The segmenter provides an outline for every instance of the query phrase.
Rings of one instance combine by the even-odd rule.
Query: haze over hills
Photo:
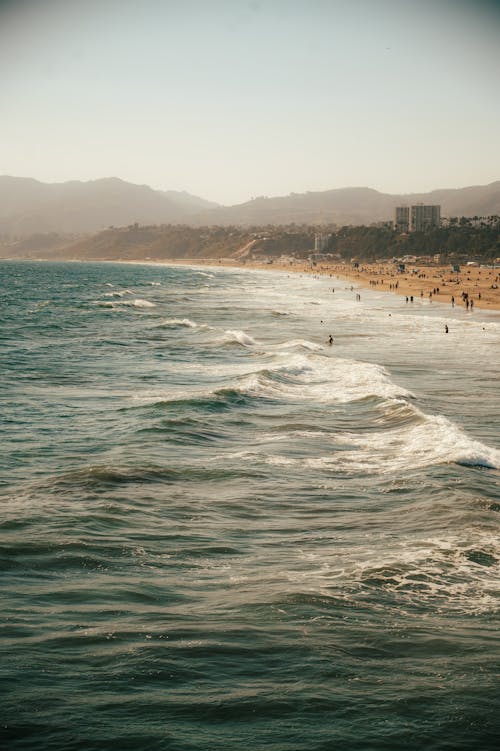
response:
[[[500,180],[488,185],[436,190],[428,193],[396,195],[383,193],[369,188],[343,188],[319,192],[296,193],[280,197],[260,197],[235,206],[224,207],[204,199],[180,191],[157,191],[145,185],[132,184],[117,178],[107,178],[87,182],[73,181],[64,183],[48,184],[29,178],[0,176],[0,236],[24,237],[39,233],[89,234],[110,226],[169,224],[186,224],[192,226],[222,225],[259,226],[270,224],[368,224],[393,219],[395,205],[423,202],[441,204],[443,216],[487,216],[500,213]]]
[[[0,176],[0,234],[15,236],[25,236],[37,233],[49,233],[82,234],[95,232],[112,225],[121,226],[137,222],[141,224],[162,224],[183,222],[190,214],[214,207],[218,205],[184,192],[168,191],[157,191],[145,185],[132,184],[114,177],[85,182],[77,181],[48,184],[29,178]]]
[[[387,194],[365,187],[343,188],[320,192],[310,192],[274,198],[260,197],[239,205],[206,211],[190,220],[201,224],[238,225],[244,226],[274,224],[311,224],[334,223],[338,225],[354,225],[369,224],[393,219],[395,205],[421,203],[441,204],[443,216],[487,216],[500,213],[500,180],[488,185],[453,189],[444,189],[418,194]]]

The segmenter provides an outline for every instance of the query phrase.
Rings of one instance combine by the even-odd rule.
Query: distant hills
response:
[[[263,197],[238,205],[213,209],[191,218],[192,223],[244,226],[274,224],[315,224],[364,225],[394,219],[394,209],[397,205],[418,203],[441,204],[443,216],[487,216],[500,213],[500,180],[488,185],[453,189],[435,190],[427,193],[394,195],[382,193],[366,187],[336,189],[320,192],[311,192],[272,198]]]
[[[393,219],[395,205],[423,202],[441,204],[443,216],[487,216],[500,213],[500,180],[483,186],[437,190],[428,193],[396,195],[382,193],[366,187],[336,189],[319,192],[296,193],[280,197],[260,197],[241,204],[225,207],[184,192],[155,190],[145,185],[132,184],[117,178],[108,178],[85,182],[76,181],[48,184],[29,178],[0,176],[0,236],[25,237],[36,234],[90,234],[111,226],[174,224],[185,224],[195,227],[215,225],[255,226],[295,224],[313,225],[322,224],[353,225],[368,224]]]
[[[23,236],[44,233],[79,234],[93,233],[110,226],[122,226],[135,223],[150,224],[182,223],[191,215],[200,211],[214,208],[218,205],[184,192],[169,191],[165,192],[157,191],[145,185],[137,185],[115,178],[106,178],[87,182],[73,181],[62,183],[46,184],[30,178],[0,176],[0,235]]]

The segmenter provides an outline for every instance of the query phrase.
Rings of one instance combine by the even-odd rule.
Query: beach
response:
[[[397,263],[361,263],[356,267],[350,263],[327,262],[323,261],[313,265],[308,261],[284,262],[277,260],[271,262],[247,258],[240,260],[231,257],[222,259],[173,259],[162,263],[184,265],[205,265],[213,267],[244,268],[321,276],[334,276],[346,281],[353,285],[372,289],[397,295],[406,303],[406,297],[431,302],[452,305],[463,308],[472,312],[476,308],[486,310],[500,310],[500,267],[474,266],[460,266],[460,271],[454,271],[451,265],[406,264],[404,271],[399,271]],[[469,299],[469,308],[465,305]],[[139,259],[134,263],[142,263]],[[464,292],[468,298],[462,297]]]
[[[500,310],[500,268],[487,268],[462,266],[459,271],[453,271],[451,266],[434,266],[418,264],[406,264],[404,271],[398,271],[396,264],[373,263],[375,264],[360,264],[359,269],[346,264],[336,264],[325,268],[321,265],[321,273],[333,273],[357,283],[364,287],[375,288],[380,291],[395,293],[403,297],[425,298],[430,301],[450,304],[453,296],[455,305],[466,307],[466,299],[473,302],[473,308]],[[462,293],[468,297],[463,300]]]
[[[359,268],[347,263],[329,263],[321,262],[314,266],[306,262],[280,265],[269,265],[251,262],[246,265],[262,269],[282,268],[288,272],[324,275],[333,275],[357,285],[395,294],[403,298],[422,299],[451,305],[453,296],[455,305],[466,307],[466,303],[461,294],[466,293],[474,308],[500,310],[500,268],[470,267],[462,266],[459,272],[453,271],[451,265],[438,265],[406,264],[405,271],[398,271],[398,264],[380,263],[360,263]]]

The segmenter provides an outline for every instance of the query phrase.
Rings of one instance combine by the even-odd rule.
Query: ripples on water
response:
[[[10,263],[1,264],[3,445],[1,491],[2,630],[0,737],[7,749],[152,749],[193,750],[494,749],[498,740],[499,467],[498,394],[500,316],[417,303],[411,310],[398,297],[363,291],[361,303],[336,279],[334,295],[327,279],[241,271],[138,266]],[[324,343],[331,331],[336,341],[331,349]]]

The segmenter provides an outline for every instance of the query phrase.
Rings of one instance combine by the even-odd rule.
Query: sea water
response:
[[[0,736],[4,749],[228,751],[496,749],[499,738],[498,653],[500,465],[500,314],[452,308],[443,287],[437,302],[356,289],[338,278],[233,269],[107,264],[4,262],[0,265],[2,444],[0,494],[1,529]]]

